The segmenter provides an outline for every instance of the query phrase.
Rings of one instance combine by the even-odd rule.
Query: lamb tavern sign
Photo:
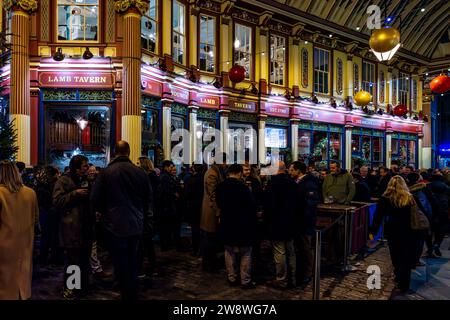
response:
[[[83,87],[106,88],[111,88],[114,84],[114,78],[113,74],[109,73],[91,72],[40,72],[39,75],[39,83],[41,87],[51,87],[55,88],[59,87],[64,88],[78,88]]]

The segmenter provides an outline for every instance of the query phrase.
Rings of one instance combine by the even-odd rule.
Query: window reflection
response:
[[[58,40],[90,41],[94,41],[98,40],[99,9],[98,0],[58,0]]]

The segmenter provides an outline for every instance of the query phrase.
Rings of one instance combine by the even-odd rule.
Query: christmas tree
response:
[[[3,84],[4,80],[1,76],[3,67],[5,64],[10,53],[4,50],[8,49],[5,39],[5,36],[0,33],[0,160],[14,160],[16,156],[18,150],[18,146],[16,145],[17,137],[17,132],[14,128],[13,123],[9,121],[9,117],[4,108],[4,91],[5,87]]]

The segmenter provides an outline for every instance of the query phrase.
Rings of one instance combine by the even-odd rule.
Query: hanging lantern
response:
[[[362,91],[357,92],[354,97],[353,99],[356,105],[361,106],[365,106],[371,102],[372,101],[372,97],[370,93],[366,91],[360,90]]]
[[[441,74],[430,81],[430,88],[433,92],[434,93],[440,94],[444,93],[449,90],[450,90],[450,77],[443,74]]]
[[[236,83],[242,82],[245,78],[245,73],[246,71],[244,67],[237,64],[236,64],[229,70],[229,74],[228,75],[231,82]]]
[[[371,36],[369,41],[369,45],[372,51],[379,61],[387,61],[391,59],[394,55],[401,45],[400,40],[400,34],[398,30],[394,28],[383,28],[374,30]]]
[[[408,109],[406,105],[400,104],[395,107],[393,111],[394,115],[397,116],[402,117],[406,115],[408,111]]]

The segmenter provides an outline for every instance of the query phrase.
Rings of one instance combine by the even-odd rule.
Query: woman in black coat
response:
[[[385,220],[385,235],[388,241],[391,259],[394,268],[395,280],[397,284],[396,290],[405,293],[409,290],[411,274],[411,269],[415,268],[416,260],[416,245],[418,236],[417,231],[411,230],[411,208],[415,201],[408,188],[404,180],[401,176],[394,176],[390,181],[387,189],[378,202],[373,224],[370,229],[369,239],[373,240],[373,234],[376,234],[383,220]]]

